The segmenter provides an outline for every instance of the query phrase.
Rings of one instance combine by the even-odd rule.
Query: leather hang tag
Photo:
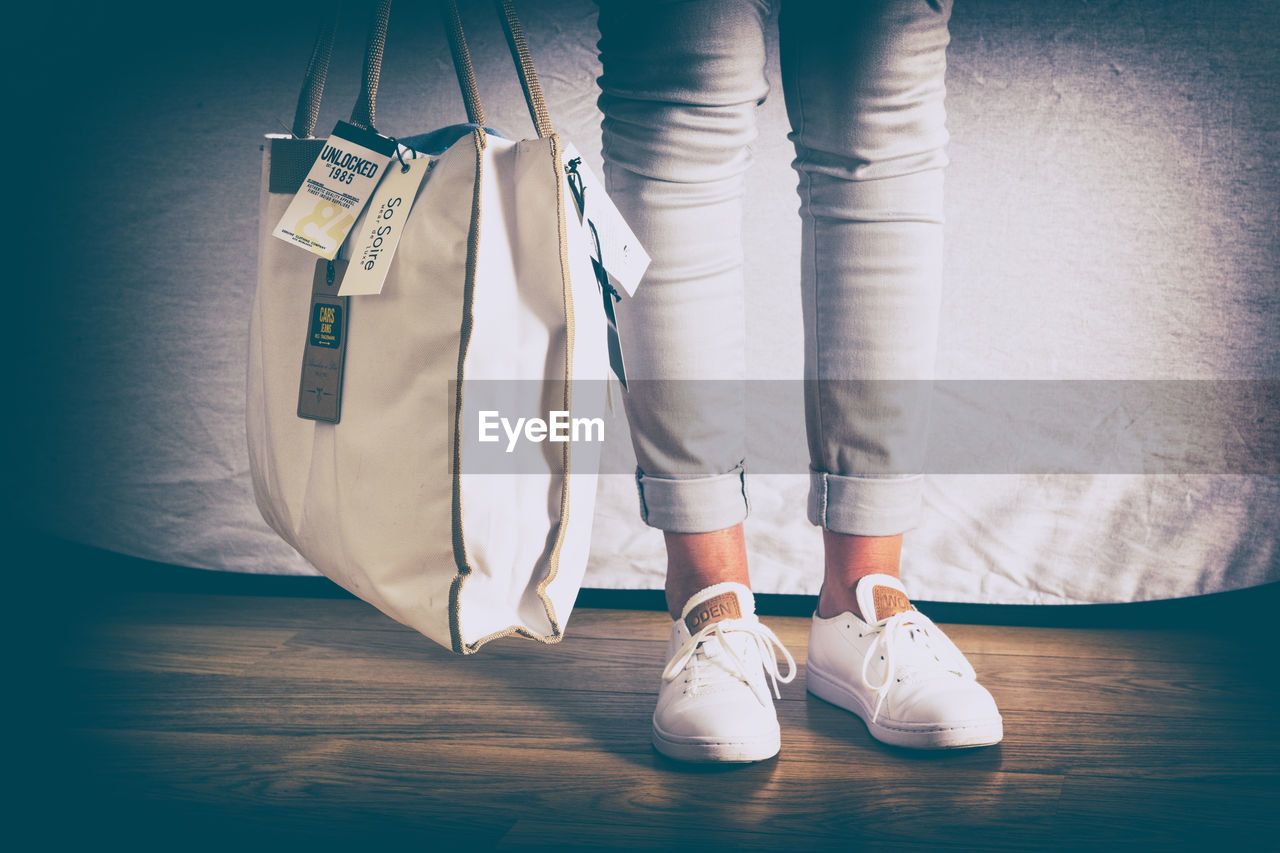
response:
[[[307,323],[306,342],[304,348],[297,413],[299,417],[337,424],[340,419],[343,371],[349,316],[349,298],[337,295],[348,264],[345,260],[322,260],[317,260]]]

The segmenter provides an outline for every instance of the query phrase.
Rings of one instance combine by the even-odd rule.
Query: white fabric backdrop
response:
[[[57,168],[25,176],[43,204],[19,226],[19,246],[45,247],[45,211],[78,228],[54,250],[17,252],[21,299],[18,451],[11,462],[11,516],[61,536],[152,560],[244,572],[306,573],[312,570],[260,522],[252,500],[242,428],[247,316],[253,285],[260,136],[288,123],[314,29],[287,9],[238,3],[196,28],[146,6],[70,15],[38,67],[48,69],[31,102],[36,125],[67,139],[91,129],[93,145],[52,159]],[[1217,4],[1122,0],[1103,9],[1065,1],[959,0],[954,13],[948,100],[951,131],[945,301],[938,375],[956,379],[1231,379],[1280,377],[1280,245],[1280,12],[1267,0]],[[908,536],[904,573],[918,599],[1012,603],[1106,602],[1175,597],[1280,580],[1280,478],[1259,476],[951,475],[928,478],[925,524]],[[761,108],[747,219],[749,371],[752,378],[789,379],[801,376],[797,206],[780,87]],[[586,0],[523,0],[521,7],[555,122],[599,171],[594,10]],[[447,51],[433,14],[406,3],[393,12],[378,117],[383,131],[406,136],[463,119]],[[804,520],[804,475],[754,476],[748,530],[756,587],[763,592],[817,592],[820,534]],[[661,535],[640,525],[631,477],[614,475],[602,485],[588,586],[656,589],[662,581]],[[499,32],[484,3],[464,10],[491,125],[522,135],[528,122]],[[344,116],[354,99],[363,26],[353,13],[339,40],[321,127]],[[608,429],[613,454],[627,452],[623,423]],[[769,74],[777,81],[776,37]]]

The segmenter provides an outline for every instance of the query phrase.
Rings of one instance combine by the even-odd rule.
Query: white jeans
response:
[[[891,536],[915,525],[921,501],[920,453],[928,417],[927,397],[914,392],[924,383],[880,381],[929,379],[934,367],[941,283],[943,170],[947,137],[943,99],[950,0],[849,0],[845,2],[783,2],[779,17],[783,90],[795,147],[803,241],[801,279],[805,340],[805,410],[811,468],[810,521],[837,532]],[[745,348],[742,218],[749,143],[756,137],[755,108],[766,96],[764,27],[769,4],[747,0],[600,0],[603,136],[607,189],[654,260],[636,294],[618,307],[631,388],[624,397],[637,458],[641,513],[646,523],[670,532],[705,532],[733,526],[747,515],[741,385]]]

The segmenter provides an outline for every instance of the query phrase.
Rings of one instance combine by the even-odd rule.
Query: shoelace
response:
[[[738,678],[747,679],[747,665],[726,639],[727,633],[748,634],[755,642],[766,674],[770,677],[774,695],[780,699],[779,683],[790,683],[796,675],[796,665],[793,657],[773,631],[755,619],[726,619],[705,626],[687,640],[668,663],[663,672],[663,681],[672,681],[696,654],[701,644],[713,635],[719,642],[719,646],[736,665]],[[780,674],[775,648],[783,654],[788,665],[788,672],[785,677]]]
[[[948,671],[961,675],[964,667],[952,668],[955,661],[948,662],[954,653],[948,647],[935,648],[930,641],[929,628],[934,627],[929,619],[916,610],[908,610],[893,615],[882,625],[872,626],[869,632],[876,636],[863,661],[861,672],[862,680],[878,695],[871,722],[876,720],[887,695],[890,684],[894,683],[898,660],[905,654],[901,648],[903,642],[920,642],[924,648],[918,650],[917,657],[927,654]],[[883,679],[878,684],[872,683],[868,675],[871,662],[881,655],[885,664]],[[907,633],[906,640],[901,637],[905,628]],[[942,660],[944,654],[949,660]]]

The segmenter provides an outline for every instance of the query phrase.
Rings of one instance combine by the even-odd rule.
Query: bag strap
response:
[[[375,126],[376,97],[386,39],[392,0],[377,0],[374,14],[366,44],[361,93],[351,115],[350,123],[363,128],[372,130]]]
[[[458,10],[455,0],[447,0],[439,4],[441,11],[457,78],[459,83],[469,122],[480,127],[486,126],[468,46],[464,35]]]
[[[499,16],[535,129],[539,137],[545,138],[554,133],[543,94],[521,25],[511,0],[496,0]],[[295,114],[292,132],[295,137],[310,138],[316,126],[333,48],[339,17],[337,7],[331,20],[319,30],[305,74]],[[377,93],[392,0],[377,0],[366,44],[361,93],[351,115],[350,123],[368,129],[374,128]],[[455,69],[469,120],[473,125],[486,126],[469,50],[455,0],[442,0],[441,6]]]
[[[295,138],[308,138],[312,135],[319,116],[320,102],[327,76],[338,20],[338,8],[335,4],[335,11],[329,22],[321,25],[306,70],[296,109],[291,131]]]
[[[543,94],[524,35],[522,27],[514,9],[513,0],[497,0],[501,20],[511,54],[521,81],[522,87],[533,124],[540,138],[545,138],[554,133]]]
[[[304,77],[291,133],[297,138],[311,138],[317,122],[338,23],[340,3],[335,3],[335,10],[329,22],[320,27]],[[350,123],[366,129],[373,129],[375,120],[376,100],[392,0],[377,0],[366,42],[361,93],[351,114]]]
[[[511,0],[496,0],[496,4],[511,55],[516,68],[534,127],[539,137],[545,138],[554,133],[545,101],[521,25]],[[458,11],[456,0],[442,0],[441,6],[456,73],[470,122],[481,126],[485,124],[473,67]]]

